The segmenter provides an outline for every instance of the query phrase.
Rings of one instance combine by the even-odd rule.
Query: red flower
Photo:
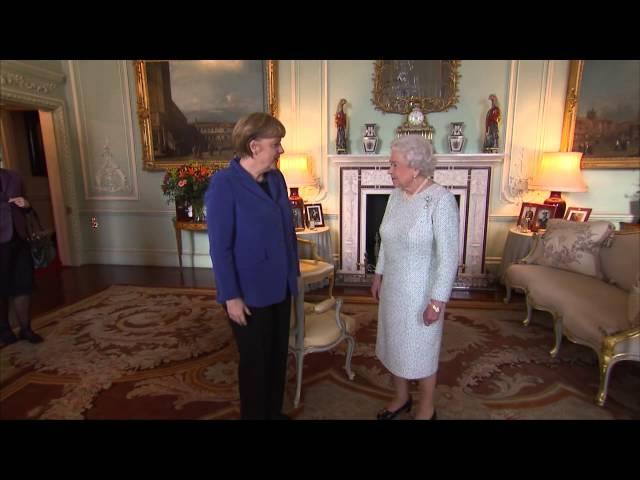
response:
[[[161,188],[164,195],[168,197],[168,202],[180,197],[188,201],[201,200],[208,186],[210,177],[215,173],[216,169],[209,166],[193,163],[175,168],[169,168],[164,176]]]

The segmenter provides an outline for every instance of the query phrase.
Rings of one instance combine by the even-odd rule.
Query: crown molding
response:
[[[60,88],[66,81],[66,74],[59,72],[55,72],[16,60],[0,60],[0,84],[3,88],[10,87],[24,91],[42,95],[49,95]]]

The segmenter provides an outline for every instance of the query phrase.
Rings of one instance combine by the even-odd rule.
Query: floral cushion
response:
[[[603,277],[599,255],[601,247],[614,231],[614,225],[607,221],[597,221],[581,223],[558,219],[550,219],[547,225],[547,229],[543,235],[539,237],[533,249],[528,256],[523,259],[522,263],[534,264],[566,270],[602,279]]]

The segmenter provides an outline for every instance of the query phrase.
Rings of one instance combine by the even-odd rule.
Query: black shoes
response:
[[[17,342],[20,340],[26,340],[33,344],[41,343],[45,340],[43,338],[32,330],[28,329],[29,330],[20,330],[17,336],[10,330],[4,331],[0,333],[0,340],[4,346],[9,345]]]
[[[408,397],[410,398],[401,407],[394,411],[390,411],[385,408],[378,412],[377,416],[377,420],[393,420],[401,413],[410,411],[412,406],[412,397]]]
[[[18,341],[19,340],[17,336],[11,330],[7,330],[0,333],[0,343],[1,341],[3,345],[9,345],[14,343]]]
[[[21,330],[18,335],[18,339],[26,340],[31,343],[34,344],[41,343],[45,340],[43,338],[32,330]]]

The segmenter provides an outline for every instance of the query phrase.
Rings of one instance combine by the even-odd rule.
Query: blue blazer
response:
[[[241,167],[238,158],[233,158],[228,168],[216,172],[212,177],[205,196],[210,250],[216,284],[218,302],[223,303],[230,299],[241,297],[247,306],[262,307],[275,304],[284,300],[287,294],[297,295],[297,278],[300,274],[295,229],[284,178],[279,169],[266,172],[265,177],[273,198],[269,197],[248,172]]]

